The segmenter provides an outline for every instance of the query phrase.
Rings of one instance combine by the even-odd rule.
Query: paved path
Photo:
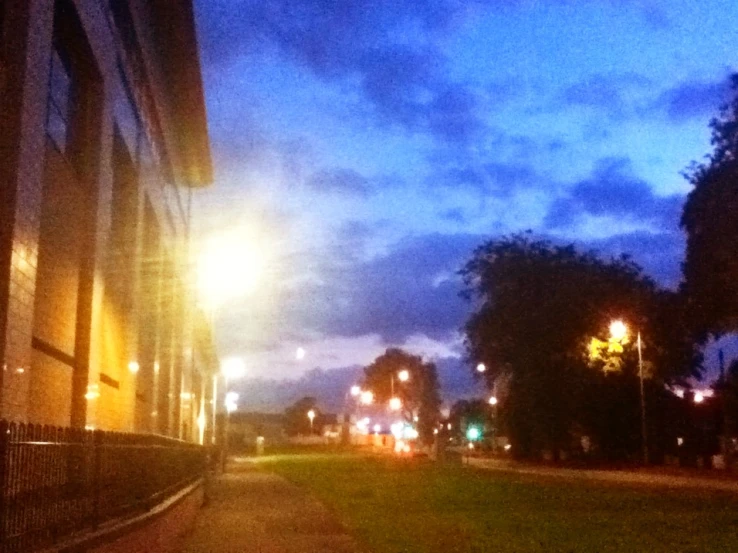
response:
[[[325,507],[298,488],[277,475],[257,470],[251,463],[231,463],[227,473],[217,478],[210,488],[210,500],[199,515],[193,530],[186,538],[181,553],[358,553],[363,551]]]
[[[595,480],[625,484],[633,484],[677,488],[689,488],[705,490],[714,490],[734,492],[738,492],[738,481],[733,479],[708,477],[672,475],[645,471],[588,470],[530,466],[516,464],[501,460],[469,457],[463,460],[471,466],[491,470],[496,470],[551,477],[584,480]]]

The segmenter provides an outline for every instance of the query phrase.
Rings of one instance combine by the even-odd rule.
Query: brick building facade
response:
[[[200,441],[212,414],[212,378],[217,363],[207,323],[194,307],[189,246],[192,190],[210,184],[212,172],[192,1],[188,0],[0,0],[0,363],[0,416],[7,419],[54,425],[156,433]]]

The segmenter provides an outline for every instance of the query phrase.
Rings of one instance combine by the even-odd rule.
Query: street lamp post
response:
[[[639,368],[640,394],[640,411],[642,458],[644,465],[648,463],[649,456],[648,449],[646,411],[642,348],[641,332],[637,331],[637,345]],[[627,334],[627,326],[622,320],[615,320],[610,325],[611,338],[620,342],[626,338]]]
[[[245,364],[242,358],[232,357],[224,360],[221,366],[221,371],[224,381],[224,402],[225,412],[224,437],[222,447],[222,468],[224,473],[229,452],[230,415],[237,407],[236,402],[239,396],[234,392],[229,391],[229,382],[235,379],[241,378],[245,373]]]
[[[644,464],[648,464],[648,447],[647,436],[646,413],[646,409],[644,383],[643,367],[642,348],[642,343],[640,330],[637,335],[637,344],[639,363],[640,395],[641,427],[642,448],[643,462]]]

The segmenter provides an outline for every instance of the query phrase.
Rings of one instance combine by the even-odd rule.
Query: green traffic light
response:
[[[481,431],[478,427],[474,426],[470,426],[467,430],[466,432],[466,436],[469,441],[476,441],[480,439],[481,437]]]

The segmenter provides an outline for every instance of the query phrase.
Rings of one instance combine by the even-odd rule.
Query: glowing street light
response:
[[[356,397],[360,395],[362,391],[360,387],[361,386],[355,385],[351,387],[350,392],[351,396]]]
[[[373,403],[374,401],[374,396],[373,392],[366,390],[368,391],[362,391],[360,395],[360,399],[361,403],[365,405],[369,405]]]
[[[486,365],[483,363],[479,363],[476,367],[477,372],[482,373],[484,373],[486,370]]]
[[[405,369],[403,369],[398,373],[398,377],[401,382],[405,382],[409,380],[410,376],[409,371]]]
[[[238,357],[231,357],[224,360],[221,365],[221,373],[226,380],[226,382],[243,377],[246,371],[245,363],[243,359]]]
[[[402,406],[402,402],[400,398],[398,397],[394,397],[390,399],[389,404],[390,409],[395,411],[400,410]]]
[[[313,411],[312,409],[307,412],[307,416],[310,421],[310,425],[311,435],[313,432],[313,422],[315,418],[316,414],[314,410]]]
[[[296,351],[295,356],[296,360],[299,361],[303,360],[305,358],[306,352],[304,348],[302,347],[298,347]]]
[[[235,392],[227,392],[226,395],[224,404],[227,412],[229,414],[237,410],[237,402],[239,398],[239,394]]]
[[[266,254],[260,245],[261,241],[254,237],[242,232],[233,232],[211,238],[203,247],[198,260],[198,287],[200,294],[207,305],[213,308],[236,296],[253,291],[260,280],[265,267]]]
[[[705,399],[704,393],[700,392],[695,392],[693,400],[696,404],[702,403]]]
[[[611,322],[609,329],[611,337],[614,340],[620,342],[624,340],[627,336],[628,330],[626,324],[621,320],[615,320]]]
[[[497,405],[498,401],[497,397],[495,396],[491,396],[488,401],[489,404],[493,406]]]

